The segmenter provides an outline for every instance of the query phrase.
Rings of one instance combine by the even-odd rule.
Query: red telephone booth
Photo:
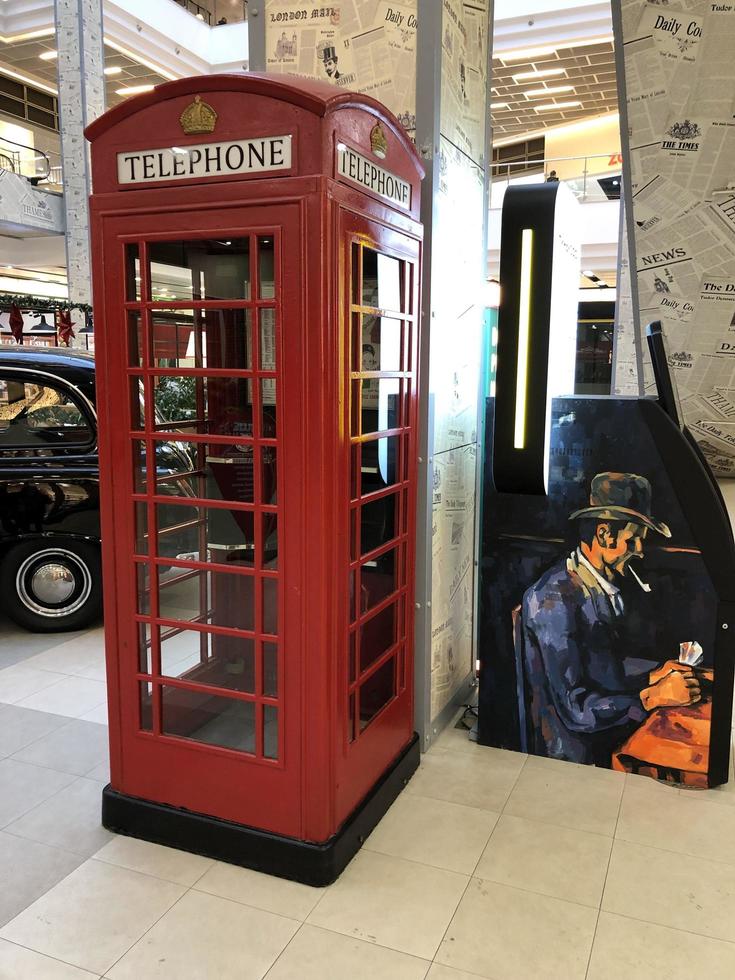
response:
[[[104,791],[103,822],[112,829],[318,885],[330,882],[343,869],[419,763],[413,727],[413,621],[419,287],[422,230],[418,220],[422,165],[396,118],[370,98],[304,80],[246,74],[201,77],[168,83],[112,109],[88,128],[93,164],[93,238],[103,514],[103,549],[112,782]]]

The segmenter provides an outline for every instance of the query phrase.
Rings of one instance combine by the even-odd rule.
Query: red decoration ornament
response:
[[[69,310],[58,311],[58,329],[59,339],[65,346],[69,347],[71,343],[71,339],[76,336],[73,329],[76,323],[71,320],[71,314]]]
[[[13,337],[17,343],[22,345],[23,341],[23,331],[24,323],[22,314],[20,308],[15,304],[10,305],[9,322],[9,326]]]

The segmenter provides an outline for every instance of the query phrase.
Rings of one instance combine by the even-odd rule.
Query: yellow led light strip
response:
[[[528,367],[530,328],[532,268],[533,229],[522,229],[520,290],[519,295],[517,371],[516,386],[514,444],[514,449],[525,449],[525,441]]]

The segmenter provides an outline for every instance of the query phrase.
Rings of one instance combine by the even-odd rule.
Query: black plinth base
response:
[[[333,837],[320,845],[278,835],[197,813],[121,794],[108,786],[103,790],[102,824],[114,832],[177,848],[313,886],[327,886],[338,877],[389,808],[417,768],[420,756],[417,734]]]

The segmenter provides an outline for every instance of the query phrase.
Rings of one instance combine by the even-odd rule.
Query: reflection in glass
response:
[[[202,506],[168,503],[155,505],[158,530],[158,554],[162,556],[229,564],[233,563],[249,566],[253,566],[255,545],[253,513],[248,512]]]
[[[361,545],[360,554],[364,555],[390,541],[397,535],[397,496],[393,493],[379,499],[362,505],[360,523]]]
[[[152,674],[153,670],[151,643],[151,627],[149,623],[138,623],[138,654],[139,672],[147,674]]]
[[[401,360],[401,321],[385,317],[381,317],[364,314],[362,322],[362,361],[361,370],[365,372],[372,371],[398,371],[402,369]]]
[[[393,603],[374,616],[361,627],[360,644],[360,670],[364,671],[396,642],[397,632],[396,605]]]
[[[172,687],[162,687],[162,733],[253,754],[255,750],[255,704],[252,702],[217,696],[205,691],[193,691]]]
[[[262,578],[263,606],[263,632],[272,635],[277,635],[278,631],[278,580],[270,578]]]
[[[251,396],[251,382],[240,377],[180,377],[164,375],[153,377],[154,393],[158,431],[174,430],[189,434],[231,435],[235,437],[251,437],[253,433]]]
[[[392,657],[364,682],[360,688],[360,731],[364,730],[367,726],[384,706],[389,703],[395,695],[395,658]]]
[[[150,615],[151,610],[150,603],[151,576],[149,564],[138,563],[136,567],[137,591],[137,613],[144,615]]]
[[[140,367],[145,365],[145,345],[143,321],[140,312],[128,312],[128,364],[132,367]]]
[[[137,243],[126,244],[125,250],[126,254],[126,301],[135,301],[141,299],[141,277],[140,266],[139,247]]]
[[[270,299],[275,297],[275,263],[274,242],[272,237],[258,237],[259,274],[259,299]]]
[[[400,380],[396,378],[374,378],[361,381],[362,388],[362,433],[366,434],[398,428],[401,424],[399,395],[400,397]]]
[[[130,403],[131,429],[140,431],[145,428],[145,413],[144,382],[142,378],[134,376],[130,378],[130,387],[129,391]]]
[[[268,705],[264,705],[263,710],[263,754],[265,758],[272,759],[278,759],[278,709],[274,706]]]
[[[260,434],[261,438],[277,438],[277,428],[276,401],[277,397],[276,388],[276,378],[266,378],[260,380],[261,418],[261,430]]]
[[[398,588],[397,550],[394,549],[363,565],[361,573],[361,584],[360,610],[363,614],[368,611],[390,595]]]
[[[278,649],[277,644],[269,642],[263,642],[263,695],[274,698],[278,696]]]
[[[276,447],[267,445],[260,448],[261,470],[262,479],[261,490],[261,502],[264,504],[275,505],[277,501],[277,451]]]
[[[250,576],[236,575],[212,571],[189,571],[179,568],[174,568],[167,572],[159,574],[159,617],[167,620],[196,622],[213,626],[252,631],[255,627],[254,579]]]
[[[139,555],[148,555],[148,514],[147,503],[136,501],[134,505],[135,545],[135,552]]]
[[[181,679],[195,684],[251,693],[255,692],[255,641],[247,637],[223,636],[202,631],[186,630],[165,632],[162,627],[161,644],[161,672],[163,676]]]
[[[152,731],[153,699],[151,682],[139,682],[139,713],[140,711],[139,725],[140,729],[146,731]]]
[[[401,311],[402,307],[401,298],[401,264],[399,260],[364,247],[363,252],[363,272],[362,305],[394,311]]]
[[[270,570],[274,570],[278,568],[278,538],[277,515],[272,513],[265,513],[262,517],[262,547],[263,551],[262,562],[262,568]]]
[[[148,248],[151,289],[152,301],[184,300],[250,299],[250,277],[249,242],[248,238],[224,239],[205,239],[149,243]]]
[[[243,371],[252,370],[252,319],[250,310],[194,310],[158,309],[151,312],[151,330],[154,366],[160,368],[226,368],[233,371]]]
[[[276,371],[276,342],[275,309],[264,308],[259,311],[260,328],[259,345],[260,368],[264,371]]]
[[[363,495],[383,489],[393,485],[398,482],[398,472],[400,436],[390,436],[362,443],[362,464],[361,468],[362,488]]]
[[[144,493],[146,489],[145,443],[139,440],[132,440],[131,444],[132,454],[133,478],[133,489],[135,493]]]

